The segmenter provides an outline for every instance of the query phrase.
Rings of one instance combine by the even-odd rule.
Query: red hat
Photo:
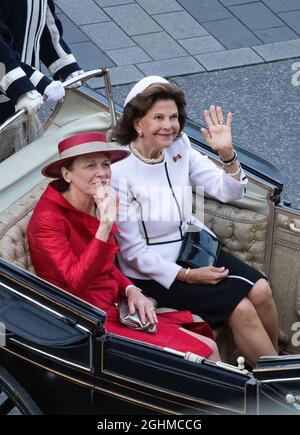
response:
[[[105,133],[96,132],[89,132],[87,133],[82,133],[76,134],[60,141],[58,145],[59,158],[46,166],[42,170],[42,174],[47,177],[54,178],[60,178],[61,174],[61,167],[67,164],[68,161],[80,156],[97,152],[102,152],[110,158],[112,164],[129,156],[130,152],[114,142],[107,142]]]

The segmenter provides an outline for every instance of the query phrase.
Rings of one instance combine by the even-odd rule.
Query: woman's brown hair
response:
[[[59,179],[54,180],[53,184],[55,188],[55,189],[62,193],[63,193],[69,190],[70,186],[68,182],[63,178],[62,174],[61,174]],[[75,158],[68,160],[66,164],[61,167],[65,167],[68,171],[72,171]]]
[[[180,136],[183,130],[186,118],[186,110],[185,112],[186,103],[184,94],[182,90],[170,84],[164,83],[158,83],[156,84],[152,84],[141,93],[137,94],[125,107],[122,116],[118,121],[113,134],[115,139],[119,144],[124,145],[128,144],[136,139],[138,135],[134,127],[134,122],[146,115],[155,102],[159,100],[172,100],[176,103],[178,110],[178,119],[180,126],[180,130],[178,134]]]

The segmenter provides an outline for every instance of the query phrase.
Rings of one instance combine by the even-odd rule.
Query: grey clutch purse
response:
[[[158,330],[156,324],[152,324],[147,320],[145,324],[142,324],[138,311],[131,315],[128,308],[128,300],[126,297],[120,296],[118,301],[119,317],[121,322],[130,328],[137,330],[154,333]],[[148,298],[153,304],[154,308],[158,307],[157,306],[157,302],[155,299],[148,297]]]

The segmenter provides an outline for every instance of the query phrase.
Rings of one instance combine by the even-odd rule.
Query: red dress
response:
[[[116,266],[115,259],[118,248],[113,233],[118,231],[115,224],[106,243],[94,237],[99,225],[98,219],[75,208],[55,189],[55,182],[51,182],[41,197],[35,209],[28,226],[28,241],[33,264],[37,274],[44,279],[94,305],[104,310],[107,314],[105,325],[107,331],[122,336],[163,347],[167,347],[184,352],[189,351],[205,357],[209,356],[212,352],[211,348],[190,332],[191,331],[213,338],[212,333],[207,323],[193,323],[192,316],[189,311],[181,311],[166,313],[158,315],[158,332],[153,334],[133,330],[120,323],[115,303],[119,294],[125,295],[125,288],[132,283]]]

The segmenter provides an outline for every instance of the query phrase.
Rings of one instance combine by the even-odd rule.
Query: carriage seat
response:
[[[34,269],[32,263],[29,251],[27,239],[27,228],[30,218],[38,200],[45,189],[49,181],[44,179],[41,183],[13,204],[3,211],[0,215],[0,257],[30,272],[34,273]]]

